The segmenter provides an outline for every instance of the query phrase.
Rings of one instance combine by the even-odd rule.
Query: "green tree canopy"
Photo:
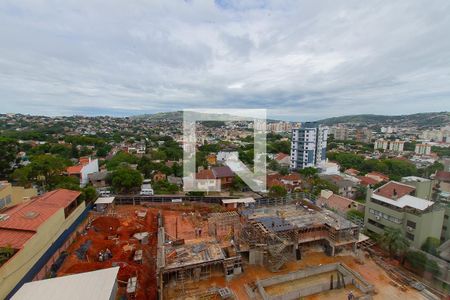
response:
[[[110,181],[113,188],[116,192],[121,193],[128,193],[139,190],[143,180],[140,172],[139,171],[124,167],[120,167],[115,170],[111,175]]]
[[[402,255],[406,252],[409,247],[409,241],[405,238],[400,230],[389,227],[386,227],[378,242],[387,250],[391,256],[398,255]]]
[[[438,255],[437,247],[438,248],[440,244],[440,240],[438,238],[432,237],[427,237],[427,238],[421,247],[421,251],[422,250],[436,256]]]
[[[282,186],[274,185],[276,186],[272,186],[269,190],[269,196],[272,197],[278,198],[279,197],[283,197],[287,195],[287,190]]]

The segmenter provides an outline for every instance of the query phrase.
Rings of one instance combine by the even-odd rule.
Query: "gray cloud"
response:
[[[339,115],[360,113],[396,114],[429,111],[450,110],[450,84],[450,2],[446,1],[324,1],[150,1],[68,1],[2,0],[0,6],[0,112],[15,112],[56,115],[61,114],[133,114],[203,107],[237,107],[268,108],[270,116],[293,120],[308,120]]]

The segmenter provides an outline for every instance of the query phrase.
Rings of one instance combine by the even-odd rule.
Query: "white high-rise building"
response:
[[[300,169],[308,167],[314,167],[326,161],[326,152],[328,132],[328,127],[320,126],[316,123],[310,122],[305,122],[300,128],[292,130],[291,157],[291,161],[290,165],[291,169]]]
[[[382,149],[383,150],[387,150],[388,148],[388,144],[390,143],[386,140],[382,139],[379,139],[374,142],[374,150],[378,150]]]
[[[415,153],[421,155],[430,155],[431,153],[431,146],[432,145],[424,143],[426,144],[416,144],[415,147]]]

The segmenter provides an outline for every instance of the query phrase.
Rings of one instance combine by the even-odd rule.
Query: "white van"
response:
[[[141,187],[140,195],[154,195],[154,192],[150,183],[152,181],[149,179],[145,179],[142,184]]]

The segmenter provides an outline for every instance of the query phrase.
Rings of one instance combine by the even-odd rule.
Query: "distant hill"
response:
[[[328,126],[340,123],[348,123],[366,125],[401,125],[406,126],[429,127],[433,127],[450,125],[450,112],[434,112],[430,113],[420,113],[408,115],[402,115],[392,116],[380,115],[366,114],[335,117],[319,120],[317,122]]]
[[[182,121],[183,117],[182,111],[175,111],[173,112],[162,112],[153,114],[149,114],[139,115],[131,117],[131,118],[136,119],[147,119],[151,121],[156,121],[154,122],[165,120],[178,121]]]

